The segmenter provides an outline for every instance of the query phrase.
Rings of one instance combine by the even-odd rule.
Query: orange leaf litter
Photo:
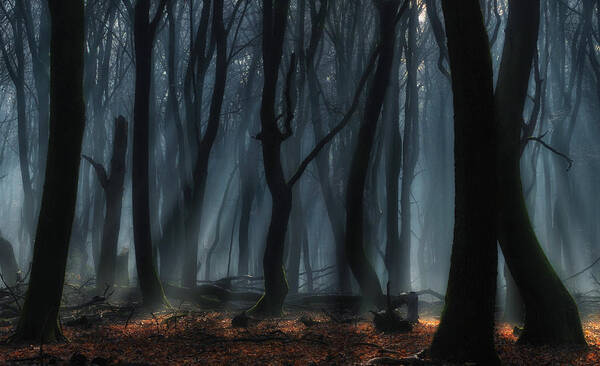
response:
[[[338,324],[319,312],[294,313],[280,319],[269,319],[250,325],[247,329],[231,327],[232,313],[212,312],[194,312],[176,319],[166,313],[131,320],[126,328],[124,321],[118,324],[100,324],[88,329],[64,326],[64,332],[70,341],[66,343],[43,345],[43,353],[57,364],[65,364],[76,351],[90,359],[97,357],[105,358],[110,365],[133,363],[152,365],[336,365],[361,364],[372,358],[385,356],[395,358],[410,356],[427,347],[439,321],[432,318],[423,318],[412,332],[388,335],[376,332],[368,319],[349,324]],[[510,325],[501,324],[497,327],[496,348],[503,363],[507,365],[600,365],[600,317],[592,317],[583,322],[589,347],[584,349],[545,347],[525,347],[515,345],[516,338]],[[23,359],[32,359],[40,355],[40,344],[14,346],[2,344],[0,348],[0,363],[20,365],[37,363],[24,363]],[[304,315],[310,317],[319,323],[308,328],[298,320]],[[11,327],[1,327],[0,336],[6,338],[11,332]]]

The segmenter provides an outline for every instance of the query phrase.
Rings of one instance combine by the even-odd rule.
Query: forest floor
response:
[[[63,322],[64,335],[70,340],[65,343],[43,345],[37,344],[15,346],[0,344],[0,363],[10,365],[87,365],[91,364],[104,365],[358,365],[377,357],[401,358],[413,355],[429,345],[438,323],[437,317],[425,315],[410,333],[384,334],[376,331],[368,314],[358,317],[338,317],[326,311],[293,311],[278,319],[251,320],[247,328],[232,328],[232,318],[236,313],[229,311],[200,311],[192,309],[143,314],[136,312],[134,307],[117,307],[104,304],[91,312],[86,306],[86,314]],[[501,324],[497,327],[496,348],[504,365],[598,365],[600,361],[600,317],[588,317],[584,325],[589,347],[584,349],[517,346],[512,326]],[[0,323],[0,338],[6,340],[13,329],[10,325]]]

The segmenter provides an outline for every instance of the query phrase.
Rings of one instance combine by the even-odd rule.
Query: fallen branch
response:
[[[204,285],[201,285],[194,288],[185,288],[169,285],[165,286],[166,295],[174,298],[197,302],[202,302],[205,296],[216,297],[220,302],[239,301],[247,301],[252,302],[257,301],[262,295],[256,292],[237,292],[215,285],[208,284]]]
[[[100,296],[94,296],[91,300],[85,303],[79,305],[62,307],[59,309],[62,311],[68,311],[77,310],[94,305],[100,304],[105,302],[107,298]]]

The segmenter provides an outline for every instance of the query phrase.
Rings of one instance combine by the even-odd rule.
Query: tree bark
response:
[[[381,303],[383,299],[383,294],[377,274],[367,258],[363,244],[364,208],[363,198],[365,191],[365,183],[378,121],[389,82],[393,62],[396,34],[396,20],[399,15],[399,1],[377,1],[376,4],[379,17],[379,45],[380,49],[375,73],[368,91],[364,113],[358,136],[358,143],[352,159],[348,180],[346,194],[346,223],[345,246],[348,263],[355,278],[359,284],[362,295],[367,302]],[[400,12],[406,9],[406,0]]]
[[[61,1],[49,1],[51,20],[51,45],[50,132],[44,189],[36,234],[30,280],[21,315],[13,341],[48,342],[63,339],[61,328],[57,318],[62,295],[70,235],[75,211],[81,148],[85,122],[85,107],[83,99],[84,10],[84,2],[80,0],[65,0]]]
[[[399,242],[400,250],[400,261],[398,277],[395,284],[391,284],[392,291],[410,291],[411,287],[411,240],[412,236],[411,219],[411,189],[419,151],[417,130],[419,118],[419,95],[417,81],[418,65],[417,48],[418,7],[414,1],[409,15],[408,34],[408,40],[405,51],[407,60],[407,82],[405,110],[404,132],[402,162],[402,182],[400,194],[400,212],[401,228]]]
[[[132,191],[133,226],[136,262],[139,284],[141,289],[144,305],[151,308],[156,308],[168,304],[153,261],[153,254],[150,223],[149,182],[149,111],[152,63],[151,62],[152,50],[157,24],[162,15],[165,1],[162,1],[153,20],[149,20],[150,0],[138,0],[135,6],[134,39],[136,66],[133,140]]]
[[[111,169],[110,176],[107,176],[105,169],[97,163],[91,161],[95,168],[99,179],[104,190],[106,199],[106,208],[105,217],[103,225],[102,240],[98,270],[98,277],[96,283],[97,291],[102,293],[105,286],[111,286],[115,284],[115,274],[117,251],[121,219],[122,202],[124,187],[124,181],[126,168],[125,163],[127,147],[127,123],[124,117],[119,116],[115,121],[113,148],[113,153],[111,161]]]
[[[262,146],[265,176],[272,199],[271,219],[268,230],[263,260],[263,267],[265,282],[265,294],[249,312],[273,315],[281,315],[283,303],[288,291],[288,286],[283,265],[283,259],[285,238],[292,205],[292,187],[286,182],[281,161],[281,144],[285,139],[279,128],[276,117],[275,104],[279,67],[281,63],[284,39],[290,2],[286,0],[263,0],[263,56],[264,82],[260,114],[261,118],[261,127],[260,138]],[[288,117],[293,111],[288,110]]]
[[[495,197],[496,193],[495,134],[492,65],[487,34],[478,0],[443,0],[442,4],[446,27],[454,102],[455,216],[454,236],[446,299],[440,323],[431,345],[430,352],[433,358],[456,362],[472,361],[487,365],[500,365],[494,349],[494,318],[497,270],[496,223]]]

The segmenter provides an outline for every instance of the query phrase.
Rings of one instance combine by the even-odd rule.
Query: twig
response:
[[[562,157],[567,161],[568,165],[566,171],[570,170],[572,166],[574,161],[568,156],[565,154],[557,150],[548,144],[542,139],[543,135],[539,137],[536,137],[532,136],[527,138],[526,141],[535,141],[539,143],[546,148],[555,154]]]
[[[591,268],[600,261],[600,257],[599,257],[588,266],[576,273],[568,277],[563,279],[563,281],[566,281],[576,277],[580,275],[585,272]]]

